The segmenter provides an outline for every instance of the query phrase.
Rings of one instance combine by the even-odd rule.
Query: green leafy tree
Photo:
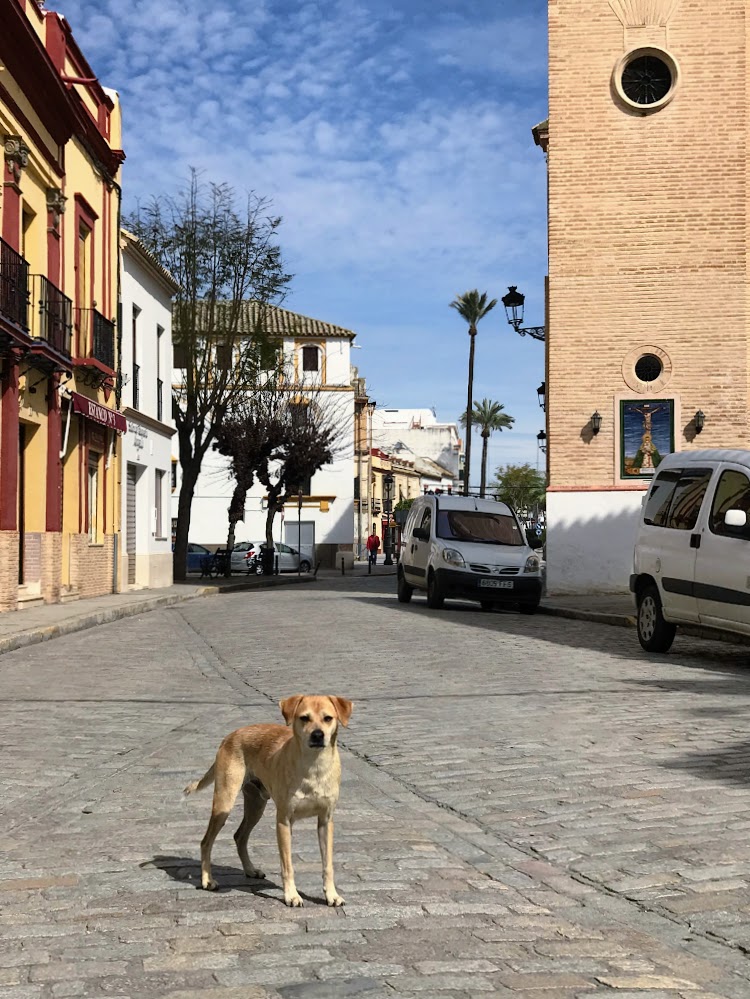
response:
[[[545,503],[546,486],[544,476],[529,464],[517,465],[509,465],[496,469],[496,481],[492,488],[499,500],[506,503],[523,516],[543,508]]]
[[[172,390],[181,474],[173,568],[175,580],[184,580],[192,501],[204,458],[215,439],[228,408],[239,393],[251,391],[268,365],[264,315],[267,304],[280,301],[291,278],[284,270],[276,235],[282,219],[270,215],[267,201],[252,194],[241,208],[234,190],[226,184],[201,184],[194,170],[186,190],[174,197],[155,196],[126,220],[126,225],[139,239],[142,245],[171,273],[179,287],[173,306],[173,341],[179,378]],[[248,307],[253,317],[248,327]]]
[[[496,299],[488,300],[487,292],[480,294],[476,288],[459,296],[450,304],[468,324],[468,331],[470,338],[469,365],[468,376],[466,439],[464,476],[464,495],[468,495],[470,486],[471,444],[471,437],[475,343],[477,331],[477,324],[498,304]]]
[[[480,495],[483,499],[486,494],[488,449],[488,443],[492,432],[511,429],[516,419],[504,411],[504,405],[485,398],[480,402],[474,401],[472,417],[472,423],[479,428],[483,442],[482,455]],[[466,428],[468,421],[466,411],[461,417],[461,424]]]

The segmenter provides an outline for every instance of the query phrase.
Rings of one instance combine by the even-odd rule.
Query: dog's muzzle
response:
[[[325,744],[325,733],[319,729],[313,731],[310,735],[309,742],[310,748],[322,748]]]

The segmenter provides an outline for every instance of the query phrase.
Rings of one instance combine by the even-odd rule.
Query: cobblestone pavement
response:
[[[620,999],[746,999],[750,994],[750,785],[750,674],[744,649],[679,637],[670,657],[646,657],[630,631],[562,619],[480,612],[464,604],[430,612],[422,599],[397,605],[391,578],[326,579],[310,586],[192,601],[7,654],[0,659],[2,769],[0,807],[0,997],[171,997],[175,999],[278,999],[511,996],[563,999],[610,996]],[[241,724],[277,719],[276,699],[298,691],[341,693],[357,702],[351,726],[343,735],[344,782],[336,832],[337,886],[348,902],[344,911],[324,907],[314,825],[301,822],[295,834],[295,861],[305,908],[291,911],[282,904],[272,818],[264,819],[250,843],[268,881],[245,881],[227,828],[213,850],[219,893],[197,891],[199,844],[211,806],[208,792],[183,803],[179,790],[204,771],[224,733]]]

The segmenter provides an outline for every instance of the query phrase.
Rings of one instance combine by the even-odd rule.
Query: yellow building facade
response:
[[[117,95],[102,88],[75,42],[66,20],[28,0],[0,0],[0,138],[3,144],[3,177],[0,199],[0,609],[7,610],[38,601],[50,602],[111,592],[116,588],[117,539],[120,531],[119,436],[127,427],[118,407],[116,322],[118,298],[118,234],[120,209],[121,125]]]

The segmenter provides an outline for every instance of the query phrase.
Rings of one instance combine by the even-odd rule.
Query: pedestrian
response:
[[[375,565],[377,560],[377,556],[380,545],[380,540],[374,529],[372,533],[368,538],[366,544],[368,555],[368,560],[370,565]]]

